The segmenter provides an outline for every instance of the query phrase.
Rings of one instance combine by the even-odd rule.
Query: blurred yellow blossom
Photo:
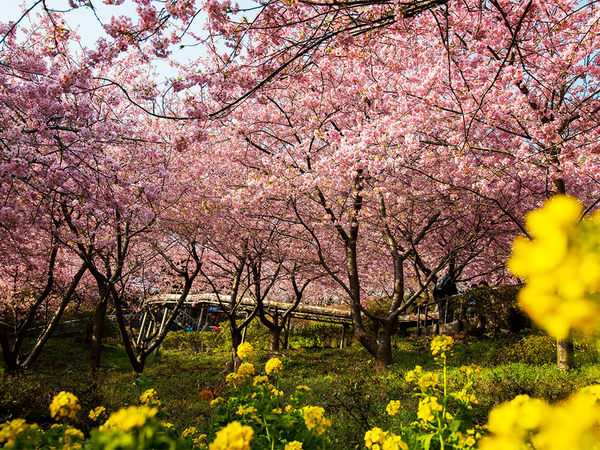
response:
[[[388,433],[383,431],[380,427],[375,427],[366,432],[364,438],[366,448],[377,450],[385,443],[386,437]]]
[[[301,450],[303,449],[303,445],[301,442],[297,441],[293,441],[288,443],[287,443],[284,448],[284,450]]]
[[[419,400],[417,415],[417,417],[424,422],[432,422],[434,419],[434,412],[443,410],[443,407],[438,402],[436,397],[432,396],[427,396]]]
[[[216,433],[216,438],[209,446],[209,450],[250,450],[250,442],[253,436],[254,432],[250,426],[246,426],[236,421],[233,421]]]
[[[31,428],[36,429],[39,427],[35,424],[27,424],[25,420],[19,418],[0,424],[0,444],[5,444],[2,446],[8,448],[14,445],[16,440],[22,433]]]
[[[302,409],[303,416],[307,429],[310,430],[314,429],[319,435],[323,433],[327,427],[331,427],[331,422],[324,417],[324,408],[316,406],[307,406]]]
[[[99,431],[108,431],[118,429],[116,430],[128,431],[134,428],[138,428],[144,425],[148,420],[156,415],[158,411],[157,407],[139,406],[141,407],[130,406],[111,414],[107,421],[103,425],[99,427]]]
[[[508,269],[516,276],[525,280],[526,284],[519,293],[519,304],[535,322],[553,336],[559,339],[567,338],[570,330],[582,331],[587,334],[594,334],[600,327],[600,213],[596,212],[591,218],[580,221],[583,206],[575,199],[562,195],[551,198],[539,209],[528,214],[526,218],[526,227],[532,239],[521,236],[514,240],[512,256],[507,263]]]
[[[382,446],[381,447],[382,450],[408,450],[408,446],[401,438],[401,437],[394,434],[388,432],[388,433]]]

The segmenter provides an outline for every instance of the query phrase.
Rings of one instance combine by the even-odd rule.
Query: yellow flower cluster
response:
[[[225,379],[226,383],[229,387],[235,387],[236,385],[236,380],[237,382],[240,378],[240,377],[237,373],[233,372],[232,372],[228,374],[227,374]],[[211,401],[211,405],[212,407],[212,403]]]
[[[270,384],[268,386],[270,390],[271,398],[276,397],[283,397],[284,393],[282,390],[279,390],[274,386]]]
[[[424,372],[419,378],[417,383],[422,392],[425,392],[429,388],[436,388],[439,383],[439,378],[437,374],[432,372]]]
[[[237,347],[237,354],[240,359],[243,360],[250,358],[254,356],[254,349],[253,347],[250,343],[244,342]]]
[[[492,434],[480,440],[480,449],[485,450],[491,450],[511,448],[533,448],[541,450],[584,449],[598,448],[597,444],[600,440],[600,384],[583,389],[559,405],[550,405],[540,399],[533,399],[526,395],[521,395],[508,402],[493,409],[489,415],[488,429]]]
[[[284,450],[301,450],[303,449],[303,445],[301,442],[297,441],[293,441],[288,443],[287,443],[284,448]]]
[[[434,419],[434,412],[443,410],[443,406],[437,402],[437,397],[431,396],[427,396],[419,400],[418,410],[417,413],[417,417],[426,423],[432,422]]]
[[[50,405],[50,413],[52,418],[59,420],[64,417],[74,419],[77,413],[81,408],[77,398],[73,393],[62,391],[54,397]]]
[[[481,367],[474,364],[472,364],[468,366],[461,366],[460,371],[464,373],[468,377],[469,377],[473,374],[477,374],[481,372]]]
[[[389,432],[384,432],[381,428],[375,427],[366,432],[364,438],[366,448],[373,450],[408,450],[408,446],[401,438],[401,437]]]
[[[314,429],[319,435],[323,433],[327,428],[331,426],[330,420],[324,417],[324,408],[316,406],[307,406],[301,409],[305,424],[308,430]]]
[[[102,417],[106,414],[106,410],[104,406],[99,406],[89,411],[88,417],[94,421],[100,421]]]
[[[416,367],[415,365],[415,369],[408,371],[405,376],[405,379],[408,383],[412,383],[416,381],[421,375],[423,371],[421,366],[417,365]]]
[[[555,196],[549,200],[539,209],[528,214],[526,218],[526,227],[531,239],[522,236],[515,239],[513,246],[513,253],[507,264],[508,269],[516,276],[525,280],[527,285],[519,292],[519,302],[521,306],[533,320],[550,334],[559,339],[565,338],[571,329],[593,334],[600,326],[600,213],[596,212],[593,217],[580,222],[582,207],[578,200],[565,196]]]
[[[265,366],[265,370],[268,375],[275,374],[283,370],[283,365],[280,359],[278,358],[272,358],[267,361],[267,362]]]
[[[475,395],[471,394],[470,394],[464,389],[462,389],[454,394],[454,397],[458,400],[468,405],[468,409],[471,409],[471,404],[478,404],[478,401]]]
[[[215,407],[219,405],[220,404],[225,403],[225,399],[221,397],[218,397],[216,398],[210,402],[210,406],[213,407]]]
[[[157,407],[139,406],[141,407],[131,406],[111,414],[107,421],[103,425],[99,427],[99,431],[104,431],[119,430],[126,431],[143,426],[147,421],[148,419],[154,417],[158,411]]]
[[[400,401],[396,400],[391,400],[388,404],[386,408],[386,412],[390,415],[392,416],[397,415],[401,407],[401,405]]]
[[[250,406],[246,407],[242,405],[240,405],[239,407],[238,405],[238,409],[236,412],[237,415],[256,414],[257,410],[254,406]]]
[[[237,371],[238,377],[240,378],[244,378],[255,375],[255,369],[252,363],[247,362],[243,362],[239,367]]]
[[[140,399],[141,403],[146,406],[160,406],[161,404],[160,399],[159,401],[158,395],[155,389],[148,389],[141,394]]]
[[[82,431],[78,429],[73,427],[67,426],[65,430],[64,437],[59,438],[59,442],[63,450],[78,449],[82,448],[82,441],[84,441],[85,437]]]
[[[216,438],[209,446],[209,450],[250,450],[250,442],[253,436],[254,432],[251,427],[243,425],[237,421],[233,421],[216,433]]]
[[[454,339],[450,336],[441,335],[434,338],[431,343],[431,351],[436,360],[438,359],[438,356],[446,360],[446,352],[450,352],[454,344]]]
[[[460,432],[456,432],[459,443],[459,448],[470,448],[475,446],[477,442],[476,439],[481,437],[480,433],[475,434],[475,429],[469,429],[467,435]]]
[[[255,375],[253,382],[253,386],[257,386],[261,384],[265,384],[268,383],[268,376],[264,375],[257,375],[256,377]]]
[[[198,430],[196,427],[190,426],[192,427],[188,427],[183,430],[181,436],[184,437],[188,437],[195,436],[197,433],[198,435]]]
[[[6,422],[0,425],[0,444],[7,448],[12,447],[15,443],[16,439],[24,432],[29,429],[36,429],[38,428],[37,424],[27,424],[25,420],[21,418]]]
[[[309,393],[311,392],[311,388],[305,385],[298,385],[297,387],[296,385],[296,390],[301,391],[305,391],[303,392]]]

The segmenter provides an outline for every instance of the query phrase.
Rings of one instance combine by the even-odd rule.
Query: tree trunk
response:
[[[569,337],[565,340],[557,340],[557,365],[559,370],[565,371],[573,367],[574,353],[574,348],[572,340]]]
[[[100,300],[96,308],[93,325],[91,340],[90,367],[90,372],[95,373],[100,367],[102,346],[102,342],[104,327],[104,322],[106,315],[108,303],[108,291],[107,287],[102,287],[99,289],[100,295]]]
[[[269,330],[269,350],[272,352],[279,352],[280,348],[280,338],[281,332],[283,327],[277,326],[270,329]]]
[[[236,327],[231,326],[232,351],[232,355],[233,371],[237,371],[241,363],[241,359],[237,356],[237,350],[238,346],[242,343],[242,335],[241,330]]]
[[[378,333],[378,337],[376,353],[373,355],[375,360],[375,369],[377,373],[382,372],[387,370],[392,361],[391,345],[391,341],[392,327],[387,324],[382,324],[380,333]]]
[[[3,330],[0,330],[0,345],[2,350],[4,365],[5,363],[5,373],[8,375],[14,375],[18,370],[17,357],[17,353],[11,349],[10,340],[9,338]]]

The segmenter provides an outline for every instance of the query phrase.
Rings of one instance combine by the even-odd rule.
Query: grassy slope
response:
[[[21,417],[40,424],[50,423],[47,406],[54,395],[62,390],[72,391],[80,398],[84,412],[101,404],[111,411],[137,402],[138,395],[149,386],[156,389],[164,403],[165,420],[174,423],[179,430],[187,426],[204,427],[210,419],[210,409],[206,403],[198,400],[197,393],[207,388],[219,395],[224,389],[222,370],[227,359],[227,351],[206,356],[184,351],[164,351],[150,360],[143,376],[139,377],[132,372],[122,350],[117,346],[105,346],[103,356],[103,367],[95,383],[87,377],[87,347],[75,338],[52,339],[35,368],[15,378],[6,379],[0,386],[0,422],[12,417]],[[437,370],[428,351],[428,338],[406,338],[397,341],[393,364],[385,374],[375,374],[369,356],[356,345],[342,349],[297,348],[287,351],[283,359],[286,369],[281,378],[281,386],[289,393],[298,383],[312,387],[312,404],[324,406],[333,423],[333,439],[336,448],[350,448],[362,442],[365,430],[373,426],[387,427],[388,421],[384,407],[390,399],[400,399],[405,406],[402,418],[407,422],[415,419],[416,403],[409,386],[403,381],[405,372],[420,364],[426,370]],[[474,409],[476,422],[485,423],[489,408],[520,393],[555,401],[565,397],[577,388],[600,380],[600,369],[596,347],[592,343],[580,342],[576,349],[576,368],[568,373],[559,373],[554,366],[554,345],[551,339],[537,333],[531,333],[516,337],[499,337],[494,339],[458,341],[450,361],[450,387],[459,385],[464,379],[459,369],[462,364],[478,364],[484,367],[476,382],[475,390],[480,402]],[[268,355],[258,351],[257,368],[262,368]],[[92,424],[81,414],[79,427],[87,430]]]

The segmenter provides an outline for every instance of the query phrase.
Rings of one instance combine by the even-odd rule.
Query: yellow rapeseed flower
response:
[[[236,381],[238,381],[241,377],[236,373],[234,372],[230,372],[232,373],[227,374],[225,380],[226,382],[229,387],[236,387]]]
[[[386,412],[390,415],[392,416],[398,414],[399,411],[401,407],[401,405],[400,401],[396,400],[391,400],[388,404],[386,408]]]
[[[327,427],[331,427],[331,422],[324,417],[324,410],[322,407],[314,406],[307,406],[303,408],[302,407],[302,411],[305,424],[308,430],[314,429],[319,435],[323,433]]]
[[[191,437],[196,435],[197,433],[198,435],[198,430],[196,427],[192,426],[191,426],[184,429],[181,434],[182,437]]]
[[[4,447],[9,448],[13,446],[20,435],[27,430],[31,428],[36,429],[39,427],[35,424],[27,424],[24,419],[19,418],[0,424],[0,444],[4,444]]]
[[[257,386],[261,384],[265,384],[268,383],[268,376],[264,375],[258,375],[254,377],[253,382],[253,386]]]
[[[265,366],[265,370],[268,375],[275,374],[283,370],[283,365],[280,359],[278,358],[272,358],[267,361],[267,362]]]
[[[139,406],[141,407],[130,406],[111,414],[109,418],[103,425],[99,427],[99,431],[106,431],[117,430],[128,431],[134,428],[138,428],[144,425],[148,420],[156,415],[158,411],[157,407]]]
[[[54,397],[50,405],[50,414],[55,420],[59,420],[64,417],[74,419],[77,413],[81,408],[77,398],[73,393],[62,391]]]
[[[236,421],[233,421],[216,433],[216,438],[209,446],[209,450],[250,450],[250,442],[253,436],[254,432],[250,426],[246,426]]]
[[[383,445],[386,439],[388,432],[384,432],[381,428],[375,427],[366,432],[364,438],[365,446],[370,449],[378,449],[382,445]]]
[[[238,377],[240,378],[244,378],[255,375],[255,369],[252,363],[247,362],[243,362],[239,367],[237,371]]]
[[[284,450],[301,450],[303,449],[303,445],[302,442],[296,441],[291,441],[285,445]]]
[[[408,445],[403,441],[402,441],[401,437],[394,434],[388,432],[388,433],[382,446],[381,445],[381,450],[408,450]]]
[[[422,392],[425,392],[429,388],[434,388],[438,385],[439,381],[438,375],[432,372],[424,372],[419,378],[417,383]]]
[[[158,395],[155,389],[149,389],[145,391],[140,395],[140,400],[143,405],[148,406],[160,406],[161,404],[160,399],[159,401]]]
[[[436,357],[438,356],[444,359],[446,358],[446,352],[450,352],[454,344],[454,339],[450,336],[441,335],[435,337],[431,342],[431,349],[432,355]]]
[[[422,367],[418,365],[414,367],[416,368],[415,369],[408,371],[405,376],[405,380],[409,383],[412,383],[417,380],[420,376],[422,372]]]
[[[89,411],[88,417],[94,421],[100,421],[103,416],[106,415],[106,410],[104,406],[99,406]]]
[[[418,407],[417,417],[426,423],[434,421],[434,413],[438,411],[442,411],[443,409],[442,405],[438,403],[437,398],[433,396],[428,396],[420,399]]]
[[[238,357],[242,360],[247,359],[254,356],[254,349],[252,345],[251,344],[247,342],[242,342],[237,348],[237,353]]]
[[[219,405],[220,404],[225,403],[225,399],[221,397],[218,397],[216,398],[210,402],[210,406],[213,407],[215,407]]]
[[[566,196],[556,196],[549,200],[539,209],[528,214],[525,222],[531,239],[520,236],[514,241],[512,255],[507,264],[508,269],[516,276],[525,280],[526,284],[519,293],[519,304],[535,322],[556,338],[565,338],[571,330],[581,331],[587,334],[594,334],[600,327],[600,304],[599,300],[600,284],[600,213],[595,213],[592,218],[579,221],[583,206],[576,200]]]
[[[298,385],[297,387],[296,385],[296,390],[301,391],[303,391],[309,393],[311,392],[311,388],[305,385]]]

